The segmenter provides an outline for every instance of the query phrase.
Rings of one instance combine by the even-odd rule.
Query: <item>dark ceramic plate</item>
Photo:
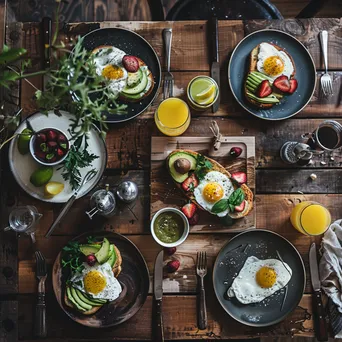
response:
[[[154,76],[154,87],[151,93],[141,101],[137,102],[128,102],[121,100],[117,100],[121,104],[127,104],[127,114],[107,114],[107,123],[116,123],[126,121],[132,119],[145,111],[149,107],[156,96],[160,85],[161,75],[161,66],[157,54],[149,43],[141,36],[131,31],[120,28],[106,28],[92,31],[84,36],[83,45],[89,52],[102,45],[107,45],[116,47],[126,52],[127,54],[136,56],[142,59],[146,64]]]
[[[85,233],[72,240],[87,244],[86,237],[90,235],[100,242],[105,237],[117,246],[121,253],[122,257],[122,270],[118,278],[123,290],[119,298],[114,301],[104,305],[94,314],[89,316],[80,314],[79,312],[68,307],[64,303],[64,299],[66,276],[62,273],[61,262],[61,252],[57,257],[53,267],[53,287],[57,300],[61,307],[68,316],[76,322],[89,327],[98,328],[104,328],[118,325],[129,319],[137,313],[144,303],[147,297],[149,288],[149,272],[145,261],[138,249],[129,239],[119,234],[108,232],[100,232],[96,233]]]
[[[228,68],[228,78],[231,90],[238,103],[246,110],[257,117],[268,120],[280,120],[288,118],[300,112],[309,102],[315,90],[316,78],[316,72],[314,63],[311,56],[303,44],[298,41],[297,39],[290,35],[281,31],[268,29],[255,32],[247,36],[237,45],[232,54]],[[263,42],[270,42],[275,44],[286,50],[293,58],[296,68],[296,73],[295,77],[298,82],[298,87],[295,93],[282,99],[280,104],[274,106],[270,109],[259,109],[248,102],[245,98],[243,90],[245,80],[249,66],[250,53],[256,46]]]
[[[272,325],[281,321],[291,312],[296,308],[301,299],[304,292],[306,278],[304,265],[301,257],[297,250],[288,240],[277,234],[267,230],[253,229],[240,234],[231,239],[220,251],[215,262],[213,270],[213,281],[215,293],[220,303],[226,312],[232,317],[238,321],[249,326],[260,327]],[[226,292],[231,285],[235,276],[238,274],[244,263],[249,256],[255,256],[260,259],[278,259],[277,250],[281,257],[292,269],[292,277],[288,284],[288,289],[284,288],[259,303],[247,304],[242,304],[235,298],[231,299],[227,297]]]

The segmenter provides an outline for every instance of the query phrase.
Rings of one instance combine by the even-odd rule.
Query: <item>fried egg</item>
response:
[[[249,256],[242,268],[230,287],[227,292],[228,297],[236,297],[238,301],[244,304],[256,303],[261,301],[278,291],[287,285],[290,280],[292,275],[292,271],[289,265],[276,259],[269,259],[261,260],[254,256]]]
[[[83,263],[84,267],[81,273],[79,272],[75,273],[71,279],[74,287],[85,293],[90,294],[95,298],[105,299],[111,301],[112,301],[119,297],[119,296],[122,291],[121,285],[118,281],[114,276],[111,266],[107,262],[101,265],[97,263],[93,266],[89,266],[87,263]]]
[[[96,72],[99,76],[103,76],[109,82],[108,87],[115,97],[124,89],[127,83],[128,73],[122,64],[122,60],[126,53],[118,48],[112,47],[108,47],[104,48],[101,48],[94,53],[94,63],[96,68]]]
[[[210,211],[217,202],[222,199],[228,199],[233,192],[234,192],[234,188],[232,183],[228,177],[220,172],[216,171],[211,171],[206,174],[204,179],[200,181],[198,186],[194,189],[194,196],[196,200],[205,210]],[[217,214],[218,216],[222,217],[228,215],[228,209]]]
[[[268,43],[261,43],[259,47],[258,59],[257,64],[257,70],[262,73],[274,79],[281,75],[286,75],[289,79],[294,70],[293,64],[290,58],[284,51],[280,51],[272,45]]]

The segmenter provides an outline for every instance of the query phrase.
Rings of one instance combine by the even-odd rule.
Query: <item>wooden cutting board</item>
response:
[[[255,137],[224,137],[224,141],[218,151],[213,150],[213,137],[185,137],[152,137],[151,146],[151,206],[150,210],[151,218],[160,209],[166,207],[174,207],[180,209],[188,200],[175,185],[167,170],[165,161],[170,152],[176,149],[186,149],[196,151],[217,161],[231,173],[239,171],[244,171],[247,175],[247,184],[251,189],[255,196]],[[199,223],[191,227],[190,232],[198,232],[205,233],[220,232],[224,233],[233,232],[240,232],[250,228],[256,228],[256,210],[254,201],[254,209],[250,212],[248,216],[235,221],[232,226],[225,226],[221,223],[219,218],[204,211],[199,211],[200,217]],[[243,151],[241,155],[237,158],[233,158],[229,156],[229,151],[234,146],[241,147]]]

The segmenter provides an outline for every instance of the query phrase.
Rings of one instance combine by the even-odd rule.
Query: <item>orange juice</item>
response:
[[[178,98],[169,98],[163,101],[162,101],[155,113],[155,122],[159,130],[166,135],[171,136],[176,136],[180,135],[184,133],[188,127],[190,123],[190,113],[188,105],[182,100]]]
[[[331,217],[329,211],[325,207],[320,204],[316,202],[310,201],[305,201],[296,205],[292,211],[290,219],[293,226],[300,232],[306,235],[320,235],[324,233],[329,227],[331,222]]]

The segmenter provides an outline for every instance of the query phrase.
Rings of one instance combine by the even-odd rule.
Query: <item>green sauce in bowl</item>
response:
[[[153,228],[155,234],[159,240],[165,243],[172,243],[178,241],[182,237],[184,230],[184,222],[181,216],[174,212],[170,211],[166,211],[159,214],[156,218],[154,222]]]

